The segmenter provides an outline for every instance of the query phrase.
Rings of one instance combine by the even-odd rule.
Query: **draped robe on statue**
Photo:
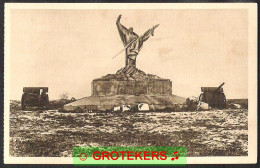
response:
[[[143,35],[139,37],[135,32],[132,32],[121,24],[119,20],[118,19],[117,24],[118,30],[122,41],[124,46],[125,48],[126,46],[126,66],[132,66],[136,67],[136,58],[142,47],[144,42],[152,35],[153,36],[154,31],[155,27],[152,28],[146,31]]]

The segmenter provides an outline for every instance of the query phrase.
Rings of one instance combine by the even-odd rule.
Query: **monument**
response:
[[[130,67],[132,66],[136,67],[136,58],[142,47],[144,42],[149,39],[150,36],[154,36],[154,32],[155,28],[159,26],[159,24],[148,30],[142,35],[140,37],[134,32],[132,27],[131,27],[128,29],[120,23],[121,15],[119,15],[119,16],[116,23],[119,33],[121,39],[125,49],[126,53],[126,61],[125,65],[126,67]]]
[[[180,104],[184,102],[186,99],[172,94],[172,83],[169,79],[165,79],[158,76],[146,73],[136,67],[136,63],[137,57],[143,46],[146,41],[152,36],[154,36],[154,31],[160,25],[158,24],[149,29],[144,33],[140,36],[134,32],[133,27],[127,28],[120,23],[121,16],[120,14],[116,22],[116,23],[124,48],[122,51],[125,51],[125,66],[119,70],[114,74],[108,74],[100,78],[94,79],[91,84],[92,91],[90,96],[64,106],[64,110],[71,111],[77,108],[85,109],[102,110],[111,110],[114,106],[126,104],[130,105],[134,105],[141,102],[143,103],[152,104],[155,109],[161,109],[174,107],[175,103]]]
[[[145,41],[149,39],[149,37],[154,36],[154,30],[160,25],[158,24],[147,30],[143,35],[139,36],[134,32],[132,26],[128,29],[120,23],[121,16],[120,14],[116,22],[120,37],[124,46],[125,54],[125,67],[117,71],[116,74],[109,74],[105,76],[98,79],[93,80],[92,85],[92,95],[111,95],[115,94],[120,95],[136,95],[147,94],[151,95],[162,94],[172,94],[172,82],[168,79],[164,79],[159,77],[155,75],[148,74],[136,68],[136,59]]]

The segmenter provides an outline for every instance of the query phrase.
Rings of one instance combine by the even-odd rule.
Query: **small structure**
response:
[[[122,108],[122,112],[126,112],[131,111],[131,105],[123,105]]]
[[[45,106],[47,110],[49,104],[48,89],[48,87],[24,87],[23,89],[23,93],[21,101],[22,109],[25,110],[27,106],[42,107],[44,107]]]
[[[221,108],[219,109],[226,108],[226,99],[223,88],[221,87],[225,84],[224,82],[218,87],[201,87],[201,91],[204,92],[200,94],[199,101],[207,103],[210,107],[217,108]]]
[[[119,106],[117,106],[113,108],[113,111],[116,112],[120,112],[121,111],[121,107]]]
[[[210,108],[208,104],[204,102],[199,101],[198,106],[197,104],[197,109],[195,110],[209,110]]]
[[[149,111],[150,109],[148,104],[146,103],[140,103],[136,106],[138,107],[138,111]]]
[[[126,112],[131,111],[131,105],[122,105],[120,106],[116,106],[113,108],[113,112]]]

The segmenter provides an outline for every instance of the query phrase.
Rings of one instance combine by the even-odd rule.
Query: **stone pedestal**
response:
[[[132,80],[124,80],[120,81],[114,80],[110,80],[108,81],[99,79],[97,80],[93,80],[92,83],[92,96],[105,95],[139,95],[143,94],[148,95],[171,95],[172,93],[172,82],[168,79],[160,79],[148,80],[150,79],[140,81]]]
[[[127,105],[131,105],[131,107],[135,107],[139,103],[147,103],[152,111],[153,110],[175,109],[178,105],[184,103],[186,99],[172,94],[172,82],[168,79],[164,79],[158,76],[146,73],[132,66],[127,66],[117,71],[116,74],[109,74],[100,78],[93,80],[91,84],[92,88],[92,95],[88,97],[83,98],[79,100],[68,104],[64,106],[64,111],[72,111],[78,108],[91,110],[92,111],[110,111],[116,106]]]
[[[142,95],[140,94],[149,95],[171,95],[172,93],[172,82],[168,79],[164,79],[158,76],[150,74],[147,74],[133,66],[127,66],[123,68],[122,68],[115,73],[117,74],[109,74],[100,78],[93,80],[91,86],[92,84],[92,96],[107,95]]]

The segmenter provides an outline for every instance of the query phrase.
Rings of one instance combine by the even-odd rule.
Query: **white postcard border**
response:
[[[248,23],[248,75],[248,98],[249,102],[248,121],[248,156],[242,157],[231,156],[219,157],[188,157],[187,160],[188,164],[231,164],[238,163],[243,164],[250,163],[252,164],[257,162],[257,4],[255,3],[203,3],[171,3],[173,4],[165,3],[149,3],[151,4],[144,3],[132,4],[125,3],[121,4],[111,3],[104,3],[100,4],[94,3],[85,4],[67,3],[63,4],[59,3],[5,3],[5,14],[4,53],[5,51],[4,58],[4,163],[7,164],[73,164],[73,157],[9,157],[9,125],[10,97],[10,57],[10,15],[11,9],[247,9],[249,18]]]

